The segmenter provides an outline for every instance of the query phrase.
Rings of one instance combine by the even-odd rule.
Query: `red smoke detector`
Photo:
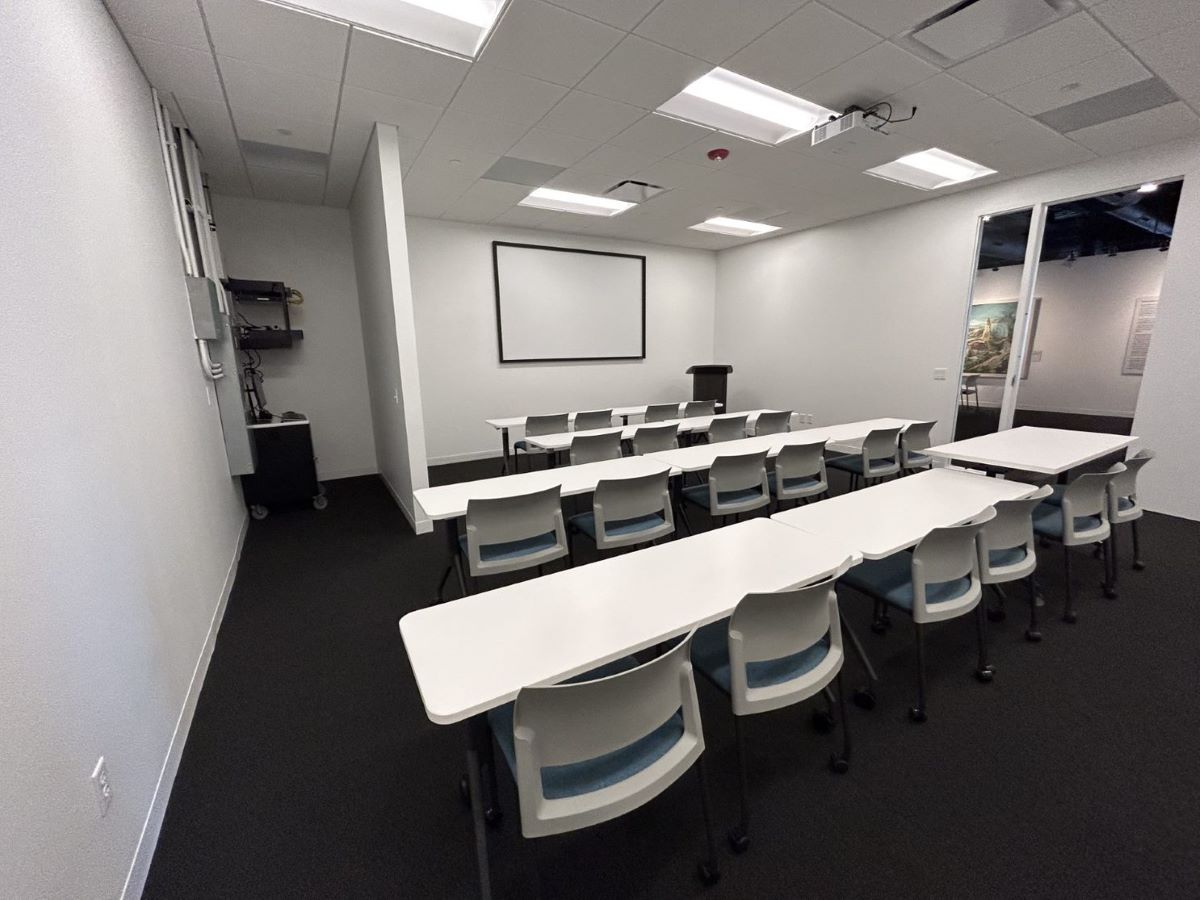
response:
[[[707,154],[708,159],[717,162],[724,161],[729,155],[729,150],[725,148],[717,148],[709,151]]]

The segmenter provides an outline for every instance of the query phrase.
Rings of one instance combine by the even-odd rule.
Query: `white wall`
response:
[[[974,271],[978,217],[1051,201],[1112,191],[1145,181],[1187,175],[1163,287],[1156,331],[1133,429],[1161,457],[1142,474],[1142,495],[1151,509],[1200,519],[1200,481],[1191,476],[1196,446],[1200,446],[1200,416],[1181,411],[1200,394],[1197,335],[1200,330],[1200,142],[1189,139],[1008,182],[723,251],[718,254],[716,356],[735,365],[730,401],[738,406],[785,405],[815,412],[819,422],[842,421],[878,414],[939,418],[938,439],[948,438],[955,407],[968,299]],[[948,380],[934,381],[933,368],[948,368]]]
[[[402,510],[419,533],[433,528],[413,500],[413,491],[428,485],[424,427],[422,421],[421,377],[419,373],[402,190],[398,132],[395,126],[378,124],[372,136],[349,208],[362,321],[363,341],[378,469]]]
[[[0,133],[0,484],[0,749],[4,783],[0,815],[0,895],[16,898],[118,897],[129,875],[128,896],[138,896],[236,561],[245,515],[239,491],[229,476],[215,402],[200,373],[148,86],[101,4],[88,0],[6,4],[0,38],[0,73],[7,126]],[[101,819],[89,777],[100,754],[106,758],[114,794],[108,815]]]
[[[410,217],[408,227],[427,442],[431,464],[500,455],[499,434],[483,422],[486,418],[552,413],[691,398],[691,377],[684,374],[689,365],[712,362],[715,257],[712,252],[500,227],[472,225]],[[500,240],[641,254],[647,256],[647,356],[646,360],[566,363],[499,364],[491,241]]]
[[[290,307],[293,327],[303,329],[306,337],[288,349],[261,351],[268,409],[278,414],[291,409],[308,414],[311,422],[319,478],[326,480],[377,472],[365,363],[360,312],[348,210],[223,196],[213,196],[214,213],[227,275],[238,278],[280,281],[304,293],[304,304]],[[268,324],[282,323],[282,316],[264,307],[243,305],[240,310],[252,321]]]
[[[1137,298],[1159,296],[1168,254],[1150,249],[1111,256],[1082,257],[1068,266],[1064,261],[1042,262],[1039,268],[1034,294],[1042,298],[1028,379],[1021,381],[1017,409],[1133,417],[1143,376],[1122,374],[1122,363]],[[1018,298],[1022,265],[979,271],[972,302],[984,303]],[[982,404],[1000,406],[1002,379],[980,379]]]

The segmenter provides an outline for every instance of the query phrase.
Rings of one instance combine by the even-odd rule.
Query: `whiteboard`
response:
[[[500,362],[645,359],[645,256],[494,241],[493,252]]]

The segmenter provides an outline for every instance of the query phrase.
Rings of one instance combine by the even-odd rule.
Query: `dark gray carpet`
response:
[[[970,618],[943,624],[930,633],[930,721],[918,727],[905,718],[915,688],[910,625],[903,617],[885,638],[869,633],[869,602],[848,590],[841,599],[882,673],[878,709],[850,708],[855,757],[849,775],[832,775],[826,762],[840,735],[819,736],[809,726],[809,707],[753,718],[747,728],[752,785],[752,847],[735,858],[722,843],[723,880],[707,890],[695,878],[702,832],[694,781],[688,776],[647,807],[598,828],[536,842],[521,839],[511,779],[501,772],[506,818],[489,836],[497,897],[534,897],[537,873],[549,898],[1042,897],[1200,897],[1200,723],[1196,571],[1200,524],[1149,514],[1143,523],[1144,573],[1130,572],[1125,536],[1119,600],[1101,598],[1101,564],[1081,552],[1074,567],[1080,620],[1074,627],[1061,623],[1062,551],[1046,550],[1039,573],[1047,603],[1041,645],[1023,641],[1024,607],[1014,596],[1007,621],[991,628],[996,681],[984,687],[973,680],[974,634]],[[457,793],[464,739],[461,727],[435,727],[426,720],[398,633],[398,617],[430,600],[445,558],[438,538],[414,536],[377,478],[331,482],[328,510],[285,512],[254,522],[179,770],[144,896],[151,898],[363,897],[471,897],[476,890],[470,820]],[[718,825],[723,831],[736,817],[737,790],[728,702],[701,680],[700,689]],[[493,463],[438,470],[442,481],[494,473]],[[846,672],[855,684],[861,675],[852,659]]]

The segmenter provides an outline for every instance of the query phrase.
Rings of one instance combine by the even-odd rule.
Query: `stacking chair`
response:
[[[632,441],[632,450],[634,455],[643,455],[664,450],[675,449],[678,445],[678,423],[644,426],[636,427]]]
[[[789,500],[798,503],[826,493],[828,489],[827,475],[824,454],[825,440],[813,443],[785,445],[776,456],[774,470],[768,473],[768,481],[771,494],[779,503]]]
[[[829,685],[837,680],[837,699],[843,732],[843,748],[831,755],[831,769],[840,774],[849,770],[850,740],[841,675],[844,657],[834,578],[805,587],[776,593],[748,594],[738,604],[731,617],[699,629],[692,641],[692,660],[696,669],[730,697],[735,727],[740,793],[740,821],[727,835],[735,852],[747,850],[749,819],[747,777],[742,718],[794,705],[824,692],[829,700]],[[832,710],[815,712],[814,721],[823,732],[832,725]]]
[[[1108,488],[1109,518],[1112,526],[1129,523],[1132,535],[1133,555],[1132,569],[1142,571],[1145,567],[1140,554],[1140,545],[1138,529],[1138,520],[1143,516],[1143,509],[1137,501],[1137,479],[1142,468],[1156,456],[1153,450],[1143,450],[1124,462],[1125,471],[1115,474]],[[1115,571],[1118,558],[1115,528],[1113,534],[1113,567]]]
[[[516,783],[522,834],[531,839],[574,831],[614,819],[646,804],[692,768],[696,769],[706,836],[706,851],[698,871],[706,884],[717,882],[719,870],[703,756],[705,745],[690,655],[693,640],[691,634],[660,656],[639,666],[631,657],[591,674],[559,685],[522,688],[514,702],[488,712],[489,724]]]
[[[917,703],[909,711],[910,720],[918,723],[927,721],[924,628],[928,624],[967,615],[974,609],[977,613],[978,662],[975,674],[979,682],[991,682],[994,668],[988,664],[979,562],[976,544],[978,533],[996,514],[990,506],[971,523],[934,529],[909,553],[902,551],[881,559],[864,561],[843,574],[841,582],[873,598],[885,608],[889,606],[908,612],[914,623],[918,673]]]
[[[869,485],[873,479],[878,480],[890,475],[897,475],[900,471],[900,454],[898,443],[901,428],[874,429],[864,438],[860,455],[847,455],[833,458],[828,461],[829,466],[849,473],[851,482],[850,489],[856,489],[861,478],[864,485]]]
[[[574,419],[573,430],[580,431],[612,427],[612,409],[604,410],[577,412]]]
[[[723,522],[729,516],[734,516],[767,506],[770,502],[770,492],[765,465],[767,450],[757,452],[716,457],[710,467],[707,482],[683,488],[682,493],[685,500],[706,509],[715,520],[719,516]]]
[[[679,404],[651,404],[647,408],[644,418],[645,423],[663,422],[677,419],[679,416]]]
[[[647,475],[616,479],[603,479],[598,482],[593,497],[592,511],[572,516],[568,522],[571,534],[584,533],[594,541],[598,550],[615,549],[650,542],[674,533],[675,528],[669,486],[669,471]]]
[[[591,435],[577,435],[572,438],[569,450],[570,464],[575,465],[621,458],[622,454],[621,430],[615,430],[610,432]]]
[[[529,416],[526,421],[525,432],[526,436],[532,436],[563,433],[568,431],[568,414],[561,414],[538,416]],[[523,451],[528,454],[546,452],[532,447],[526,440],[522,439],[516,441],[513,446],[514,452],[514,469],[519,470],[520,451]]]
[[[684,418],[715,415],[716,400],[709,401],[690,401],[685,404],[683,414]]]
[[[759,436],[780,433],[785,433],[791,430],[790,426],[792,411],[775,411],[759,413],[754,426],[754,436]]]
[[[715,443],[741,439],[746,437],[747,423],[748,418],[745,414],[737,416],[719,417],[713,418],[706,433],[708,443]]]
[[[970,407],[970,400],[973,395],[975,399],[975,408],[979,409],[979,391],[978,386],[979,374],[963,374],[960,386],[960,406]]]
[[[556,486],[541,491],[512,497],[469,500],[466,513],[466,533],[459,536],[460,554],[467,562],[469,574],[473,578],[522,570],[536,566],[540,569],[547,563],[567,556],[570,564],[566,529],[561,504],[561,486]],[[465,582],[462,590],[467,593]]]
[[[905,474],[922,469],[932,467],[933,459],[922,451],[932,446],[931,431],[937,425],[935,420],[925,422],[914,422],[904,427],[900,434],[899,441],[901,474]]]
[[[1001,604],[987,611],[988,618],[993,621],[1003,621],[1005,596],[1000,585],[1025,579],[1027,585],[1030,611],[1029,625],[1024,633],[1028,641],[1041,641],[1037,618],[1037,590],[1035,582],[1036,556],[1032,516],[1038,505],[1052,493],[1050,486],[1044,485],[1028,498],[1002,501],[993,504],[997,515],[980,530],[977,545],[981,584],[992,586]]]
[[[1045,500],[1033,511],[1033,529],[1038,536],[1061,543],[1064,549],[1066,596],[1063,621],[1074,624],[1078,619],[1074,608],[1071,578],[1071,547],[1101,544],[1105,566],[1104,593],[1110,598],[1116,596],[1111,548],[1111,529],[1108,517],[1108,488],[1115,476],[1125,471],[1126,467],[1118,462],[1106,472],[1082,474],[1066,486],[1059,496]]]

